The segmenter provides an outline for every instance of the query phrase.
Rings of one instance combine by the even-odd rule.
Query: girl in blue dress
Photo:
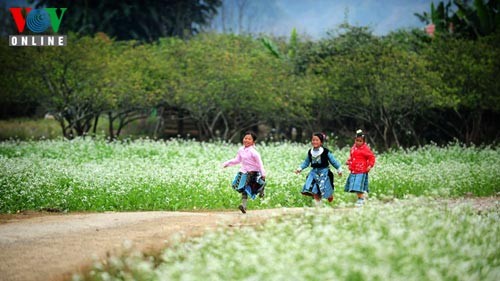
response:
[[[336,169],[339,176],[342,176],[342,170],[341,165],[335,158],[332,152],[323,146],[323,143],[326,137],[321,133],[314,133],[311,139],[312,148],[308,150],[307,156],[303,162],[294,173],[298,174],[307,167],[311,166],[312,168],[307,177],[301,193],[306,196],[312,196],[317,204],[321,203],[321,198],[324,198],[331,202],[333,201],[334,186],[333,175],[329,168],[330,163]]]

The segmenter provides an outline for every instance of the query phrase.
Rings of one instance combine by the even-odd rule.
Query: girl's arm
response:
[[[263,162],[260,155],[256,150],[255,152],[255,156],[259,170],[261,174],[262,178],[266,179],[265,178],[266,176],[266,172],[264,168]]]
[[[371,169],[374,165],[376,160],[375,161],[375,156],[373,152],[372,152],[370,148],[368,148],[367,153],[367,172],[371,170]]]
[[[328,152],[328,159],[331,164],[337,169],[337,172],[339,175],[342,174],[342,168],[340,162],[336,160],[333,154],[334,153]]]
[[[310,164],[310,160],[308,154],[305,159],[300,166],[296,169],[295,173],[297,174],[300,173],[303,169],[307,168]]]
[[[235,165],[241,163],[241,158],[240,151],[242,150],[238,150],[238,152],[235,158],[234,158],[223,163],[223,167],[225,168],[226,167]]]

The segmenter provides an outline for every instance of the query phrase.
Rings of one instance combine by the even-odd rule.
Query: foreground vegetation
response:
[[[258,228],[222,229],[184,243],[170,241],[171,246],[155,257],[132,251],[123,257],[112,256],[101,262],[97,261],[88,273],[73,276],[75,280],[354,280],[498,280],[500,276],[500,256],[497,246],[500,241],[500,213],[498,207],[480,215],[468,205],[451,208],[421,199],[411,199],[397,204],[370,204],[361,209],[338,210],[305,208],[302,215],[286,217],[271,221]]]
[[[233,209],[240,202],[239,194],[231,190],[230,183],[239,166],[223,169],[220,163],[235,156],[238,146],[223,142],[201,142],[181,140],[155,141],[145,139],[126,142],[108,142],[104,140],[88,140],[77,139],[70,141],[51,140],[39,141],[8,141],[0,143],[0,213],[12,213],[24,210],[95,211]],[[498,184],[500,177],[500,153],[495,147],[464,147],[458,144],[451,144],[445,148],[431,145],[418,149],[399,150],[379,154],[376,166],[370,174],[371,198],[385,201],[412,196],[458,197],[470,194],[477,196],[491,196],[500,192]],[[310,206],[311,200],[299,194],[307,173],[296,175],[292,172],[304,159],[309,145],[294,143],[261,143],[258,147],[268,172],[267,197],[249,202],[249,209]],[[336,198],[332,206],[349,206],[355,198],[342,191],[348,172],[344,164],[344,177],[335,176]],[[345,163],[349,152],[348,146],[341,149],[331,147],[340,163]]]

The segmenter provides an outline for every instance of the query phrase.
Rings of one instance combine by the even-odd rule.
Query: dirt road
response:
[[[303,208],[253,210],[244,215],[237,211],[229,212],[125,212],[60,214],[31,212],[13,215],[0,215],[0,281],[67,280],[73,273],[84,269],[91,265],[94,258],[103,258],[110,254],[118,254],[123,250],[124,243],[131,244],[134,248],[144,251],[152,251],[161,249],[165,247],[165,243],[175,235],[183,234],[187,237],[201,234],[208,229],[213,229],[218,226],[229,227],[251,226],[260,224],[265,220],[279,215],[303,212]],[[487,209],[500,207],[500,196],[485,198],[475,198],[459,200],[442,200],[451,207],[465,203],[470,204],[480,212]]]
[[[8,216],[4,215],[0,217],[0,281],[62,280],[66,279],[74,273],[87,267],[91,264],[94,258],[102,258],[109,254],[119,254],[123,249],[124,243],[132,244],[134,248],[147,251],[163,248],[167,240],[178,234],[184,234],[190,236],[199,235],[208,229],[212,229],[218,226],[236,227],[244,225],[255,225],[261,223],[266,219],[288,213],[301,212],[302,208],[296,209],[282,209],[260,210],[251,211],[244,215],[239,212],[133,212],[73,214],[28,213]]]

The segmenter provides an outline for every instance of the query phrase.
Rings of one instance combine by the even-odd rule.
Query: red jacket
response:
[[[354,174],[366,173],[369,171],[368,167],[372,168],[375,163],[375,156],[371,149],[364,142],[359,148],[355,145],[351,148],[349,157],[346,163],[348,166],[350,171]]]

